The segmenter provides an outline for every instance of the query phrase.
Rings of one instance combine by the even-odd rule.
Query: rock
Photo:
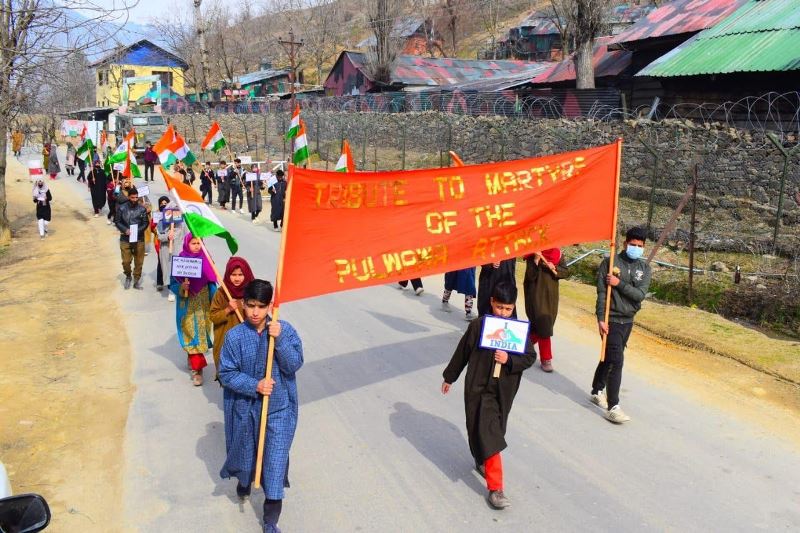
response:
[[[758,284],[754,287],[759,290],[764,290],[768,288],[764,285],[762,284]]]
[[[727,266],[724,262],[720,261],[715,262],[711,264],[711,271],[726,273],[730,272],[729,268]]]
[[[750,276],[745,276],[745,280],[751,283],[756,283],[758,280],[757,276],[752,275]]]

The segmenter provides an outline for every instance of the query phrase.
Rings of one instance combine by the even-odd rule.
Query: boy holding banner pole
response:
[[[632,228],[626,233],[625,249],[616,255],[604,259],[598,268],[596,313],[600,335],[603,339],[603,347],[600,361],[595,371],[590,398],[591,402],[607,410],[605,417],[612,423],[619,424],[629,421],[630,417],[623,412],[619,405],[619,396],[624,358],[624,350],[632,330],[634,318],[647,294],[651,278],[651,269],[648,263],[642,258],[646,239],[646,231],[642,228]]]
[[[502,462],[500,452],[506,448],[505,434],[510,412],[516,392],[519,388],[523,371],[535,363],[536,353],[528,335],[524,331],[514,344],[522,353],[511,354],[504,350],[483,347],[484,327],[485,318],[478,318],[470,322],[443,374],[442,393],[447,394],[466,366],[467,370],[464,387],[466,422],[470,451],[475,461],[476,468],[486,479],[489,504],[499,510],[511,505],[504,493]],[[517,298],[517,287],[503,280],[494,286],[490,301],[493,316],[509,319],[514,311]],[[494,372],[499,364],[499,375]]]

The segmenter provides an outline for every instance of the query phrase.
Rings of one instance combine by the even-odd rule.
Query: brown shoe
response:
[[[490,491],[487,499],[490,505],[497,510],[501,510],[506,508],[510,506],[511,504],[507,497],[505,496],[503,490],[497,491]]]
[[[544,372],[548,373],[552,373],[553,371],[552,360],[542,360],[541,363],[541,368]]]
[[[198,371],[191,370],[191,380],[193,385],[196,386],[200,386],[204,383],[203,382],[202,370]]]

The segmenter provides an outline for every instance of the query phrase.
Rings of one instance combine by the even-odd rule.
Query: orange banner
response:
[[[538,158],[459,167],[383,172],[337,173],[290,167],[289,191],[278,275],[276,302],[281,303],[324,294],[431,275],[525,255],[538,250],[582,242],[612,239],[617,198],[620,142],[604,146]]]

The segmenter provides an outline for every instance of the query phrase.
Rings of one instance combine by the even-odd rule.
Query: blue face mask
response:
[[[635,260],[640,259],[643,255],[644,250],[643,247],[633,246],[635,245],[628,244],[626,250],[626,254],[631,260]]]

